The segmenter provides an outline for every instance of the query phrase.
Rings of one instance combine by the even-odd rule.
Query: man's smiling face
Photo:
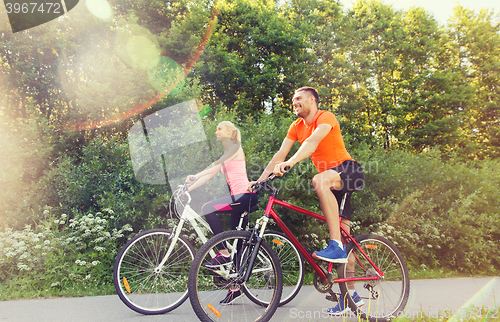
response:
[[[312,106],[314,103],[314,97],[307,91],[299,91],[294,94],[294,95],[292,99],[292,106],[293,104],[295,114],[299,117],[303,118],[307,117],[310,113],[312,108]]]

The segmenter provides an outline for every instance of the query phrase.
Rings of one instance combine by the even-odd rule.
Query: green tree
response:
[[[342,19],[330,43],[325,44],[325,63],[324,70],[326,76],[320,83],[323,88],[329,105],[335,107],[348,134],[355,140],[381,145],[385,148],[400,147],[420,151],[425,147],[436,143],[436,137],[444,136],[443,131],[454,131],[453,123],[449,128],[439,127],[435,129],[433,122],[441,125],[447,118],[441,107],[430,99],[433,94],[432,85],[436,68],[435,63],[439,50],[440,31],[436,21],[421,8],[412,8],[408,12],[398,11],[378,1],[359,1]],[[435,133],[429,133],[432,127]]]
[[[451,18],[447,32],[450,62],[461,78],[459,83],[468,95],[459,102],[462,121],[462,141],[459,146],[461,154],[469,158],[493,158],[500,156],[500,143],[499,139],[500,123],[500,63],[498,59],[500,52],[500,24],[494,21],[493,13],[482,9],[478,14],[457,5]]]
[[[435,146],[439,146],[441,150],[449,152],[451,148],[457,144],[459,119],[456,114],[457,110],[454,98],[458,94],[456,89],[451,84],[452,72],[446,68],[439,68],[438,62],[442,50],[440,46],[442,42],[443,32],[438,26],[435,20],[421,8],[412,9],[404,14],[402,27],[404,31],[406,40],[402,51],[399,57],[402,67],[400,81],[402,85],[402,91],[399,99],[403,112],[402,116],[405,129],[401,137],[407,148],[417,153]]]
[[[229,110],[235,110],[242,115],[254,115],[267,110],[273,110],[280,106],[282,102],[288,103],[293,88],[307,80],[304,65],[304,56],[307,51],[307,36],[292,24],[289,9],[285,7],[277,7],[274,1],[266,0],[257,1],[243,0],[225,2],[219,14],[217,27],[211,38],[211,42],[202,56],[202,60],[195,70],[196,74],[200,76],[200,82],[203,86],[202,97],[203,101],[215,107],[223,106]]]

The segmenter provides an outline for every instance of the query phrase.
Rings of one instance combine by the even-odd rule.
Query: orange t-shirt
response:
[[[295,141],[299,141],[301,145],[306,139],[310,137],[315,129],[321,124],[328,124],[332,126],[332,128],[325,138],[320,142],[315,152],[310,157],[315,167],[320,173],[328,169],[339,165],[346,160],[353,160],[345,147],[341,133],[339,124],[335,116],[331,112],[323,110],[319,110],[313,121],[310,125],[306,125],[301,117],[292,123],[288,131],[287,138]]]

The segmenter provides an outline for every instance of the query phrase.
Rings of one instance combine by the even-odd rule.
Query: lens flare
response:
[[[497,286],[498,278],[494,277],[487,283],[475,294],[463,305],[457,310],[455,312],[446,322],[454,322],[464,320],[464,317],[470,316],[474,315],[471,313],[467,313],[467,309],[471,306],[491,308],[496,306],[497,304],[495,300],[495,283]],[[478,314],[473,314],[476,316]],[[486,319],[486,315],[484,320]]]
[[[160,57],[160,51],[158,42],[152,33],[146,28],[136,24],[128,24],[127,22],[121,21],[119,24],[120,28],[116,31],[115,46],[115,51],[123,62],[132,68],[147,69],[152,65],[156,63]]]
[[[177,83],[176,87],[169,92],[173,95],[179,93],[182,89],[185,83],[183,70],[181,66],[174,60],[168,57],[162,57],[156,61],[153,67],[148,70],[148,78],[150,82],[155,89],[159,91],[163,91],[168,88],[172,84]],[[177,82],[178,78],[181,81]]]
[[[64,70],[60,73],[75,84],[80,84],[74,87],[79,90],[88,86],[86,99],[96,106],[101,106],[99,112],[102,117],[91,117],[84,121],[70,122],[62,128],[66,131],[78,131],[98,128],[120,122],[140,113],[170,94],[177,93],[182,89],[186,77],[200,57],[206,46],[214,29],[219,11],[219,5],[214,5],[214,8],[206,12],[210,15],[201,36],[201,40],[187,61],[180,66],[169,57],[160,57],[155,37],[150,37],[151,33],[141,26],[126,26],[116,33],[115,48],[116,56],[120,57],[120,63],[113,58],[108,61],[109,66],[105,69],[109,77],[116,77],[109,70],[110,66],[118,67],[119,73],[127,73],[132,71],[138,76],[131,78],[131,84],[120,83],[112,86],[113,94],[120,88],[119,93],[106,96],[108,100],[102,99],[99,105],[93,102],[96,99],[103,98],[98,95],[87,96],[95,91],[102,93],[107,90],[106,86],[92,83],[88,81],[88,75],[82,72],[80,67],[75,67]],[[126,108],[119,108],[113,101],[119,100],[140,103],[128,104]],[[102,63],[97,66],[88,67],[94,72],[104,66]],[[130,66],[129,70],[122,68],[123,64]],[[74,65],[70,58],[67,66]],[[130,96],[130,91],[135,92],[137,96]],[[155,94],[150,94],[151,90],[155,91]],[[89,63],[92,58],[86,58]],[[146,85],[151,89],[144,89]],[[86,115],[84,110],[81,115]],[[100,48],[108,46],[104,44]],[[82,99],[76,103],[81,103]]]
[[[150,85],[145,72],[138,73],[136,69],[131,69],[122,61],[111,47],[112,40],[102,36],[97,39],[90,39],[85,45],[86,51],[80,52],[76,55],[60,58],[59,75],[61,87],[72,104],[67,115],[70,120],[79,120],[83,117],[87,120],[112,119],[121,114],[127,112],[132,104],[148,100],[157,93]]]
[[[85,4],[90,13],[91,13],[98,18],[102,20],[109,20],[112,16],[113,14],[112,9],[108,2],[105,0],[85,0]]]

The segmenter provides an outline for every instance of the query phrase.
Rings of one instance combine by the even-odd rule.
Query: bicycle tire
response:
[[[183,303],[188,297],[187,287],[189,268],[195,255],[194,249],[190,242],[183,236],[179,236],[175,247],[161,270],[162,271],[154,272],[163,258],[171,242],[172,231],[165,229],[153,229],[141,233],[132,238],[121,250],[115,261],[113,280],[117,293],[123,303],[136,312],[147,315],[163,314],[172,311]]]
[[[296,247],[291,242],[286,235],[280,232],[272,231],[265,231],[263,237],[267,244],[271,247],[278,257],[283,275],[283,289],[279,306],[283,306],[293,300],[300,290],[302,286],[305,272],[303,259]],[[263,302],[253,296],[251,292],[248,292],[247,295],[251,300],[258,304]]]
[[[246,321],[268,321],[274,314],[278,306],[282,289],[282,273],[278,258],[270,246],[263,240],[259,249],[260,255],[266,256],[268,266],[263,266],[261,261],[255,261],[249,280],[244,284],[237,282],[239,267],[245,268],[248,263],[248,258],[247,254],[251,254],[254,246],[253,241],[250,241],[251,233],[247,231],[227,231],[215,236],[202,246],[196,255],[190,270],[188,285],[190,302],[196,315],[202,322],[229,320],[233,322]],[[230,247],[232,261],[225,266],[227,275],[222,273],[222,268],[217,272],[213,269],[206,268],[204,264],[212,259],[210,251],[218,252],[218,245],[222,242],[226,242]],[[220,303],[227,295],[230,288],[240,287],[240,297],[235,300],[233,305],[224,305]],[[253,294],[265,300],[268,304],[263,306],[252,301],[246,296],[243,288],[252,290]],[[212,282],[214,274],[224,276],[225,284]]]
[[[383,279],[372,281],[344,282],[339,285],[343,298],[346,299],[350,309],[359,317],[371,321],[386,321],[396,317],[402,312],[405,307],[408,300],[410,288],[410,283],[408,269],[403,256],[394,244],[385,238],[374,234],[366,234],[355,237],[355,240],[372,261],[384,274]],[[346,250],[349,262],[338,266],[338,274],[339,278],[372,276],[377,276],[375,269],[362,254],[354,243],[351,242],[347,245]],[[348,293],[349,284],[354,286],[356,291],[365,304],[359,307]]]

